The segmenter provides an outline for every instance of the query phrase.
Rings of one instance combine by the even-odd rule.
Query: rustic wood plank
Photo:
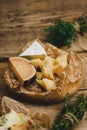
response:
[[[74,18],[78,17],[82,15],[87,15],[87,0],[81,0],[83,1],[75,0],[67,0],[67,2],[64,0],[43,0],[45,1],[37,0],[19,0],[21,1],[15,0],[0,0],[0,59],[0,100],[5,95],[9,96],[18,100],[13,94],[6,89],[6,84],[3,77],[4,73],[4,72],[8,67],[7,63],[8,57],[13,56],[18,56],[21,51],[26,44],[32,40],[38,37],[43,41],[44,41],[45,37],[44,28],[48,26],[53,25],[55,21],[59,18],[70,21]],[[52,105],[45,106],[26,103],[22,102],[30,109],[32,115],[39,112],[39,109],[41,113],[46,113],[50,116],[51,120],[51,124],[53,122],[55,117],[57,113],[61,109],[63,102]],[[85,39],[84,46],[83,46],[76,43],[74,47],[69,49],[72,49],[70,50],[76,49],[76,51],[80,52],[80,55],[83,62],[84,74],[84,80],[82,86],[76,95],[83,93],[87,96],[87,68],[86,70],[87,62],[87,52],[86,54],[87,49],[87,45],[85,44],[87,41],[87,33],[86,35],[82,40],[83,42],[85,37]],[[82,121],[82,125],[80,124],[74,129],[72,130],[86,130],[87,128],[87,121],[83,122]],[[85,53],[83,52],[81,51],[85,51]],[[68,48],[67,51],[69,51]],[[86,116],[87,118],[87,113]]]
[[[46,0],[42,1],[38,0],[31,0],[33,1],[27,0],[19,0],[21,1],[13,0],[14,1],[8,0],[10,1],[4,0],[0,0],[0,57],[11,56],[17,56],[25,44],[27,44],[29,41],[34,39],[38,37],[42,40],[46,39],[45,38],[45,35],[44,28],[48,26],[53,25],[56,19],[61,18],[65,20],[71,20],[84,14],[85,15],[87,15],[87,8],[86,10],[87,5],[87,1],[85,0],[81,1],[77,0],[71,0],[73,1],[68,0],[67,2],[63,0]]]

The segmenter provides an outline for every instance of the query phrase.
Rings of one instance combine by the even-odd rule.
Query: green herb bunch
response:
[[[85,32],[87,32],[87,17],[86,19],[83,15],[82,17],[80,17],[76,19],[73,20],[74,26],[77,25],[79,27],[78,30],[76,30],[78,34],[83,35],[84,35]]]
[[[54,122],[52,130],[71,130],[75,125],[79,123],[79,121],[83,118],[85,110],[86,112],[87,110],[87,98],[85,97],[83,96],[85,95],[79,95],[76,99],[76,100],[71,103],[70,102],[69,98],[67,97],[64,105],[60,113],[58,113],[58,114],[55,121]]]
[[[58,20],[55,24],[56,25],[47,28],[46,31],[48,32],[47,37],[47,41],[57,46],[58,47],[64,46],[65,45],[69,47],[70,46],[72,41],[75,40],[76,36],[76,32],[74,27],[72,23],[63,21],[62,20]]]
[[[67,22],[60,19],[56,21],[56,23],[52,26],[51,26],[46,29],[45,29],[47,33],[46,40],[48,42],[52,43],[52,44],[57,46],[58,47],[66,46],[69,47],[71,46],[73,40],[76,40],[77,35],[80,34],[78,35],[83,35],[87,30],[87,19],[84,17],[80,17],[76,19],[75,19],[71,22]]]

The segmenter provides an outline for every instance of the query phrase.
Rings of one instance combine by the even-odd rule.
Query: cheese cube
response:
[[[45,78],[41,80],[38,80],[37,78],[37,83],[47,91],[49,92],[56,89],[56,86],[55,81]]]

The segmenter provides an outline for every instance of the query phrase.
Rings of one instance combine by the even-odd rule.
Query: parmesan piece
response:
[[[31,62],[30,63],[36,67],[36,68],[40,66],[42,63],[43,62],[39,59],[33,59],[29,61]]]
[[[45,78],[41,80],[38,80],[37,78],[37,83],[47,91],[49,92],[56,89],[56,86],[55,81]]]
[[[45,58],[43,62],[40,66],[42,72],[44,77],[52,80],[54,79],[53,72],[53,68],[55,60],[52,58],[48,56],[46,57]]]
[[[66,69],[67,63],[68,65],[67,60],[67,53],[62,53],[61,55],[57,57],[56,62],[56,64],[53,69],[53,72],[56,73],[59,71],[62,71],[65,67]]]

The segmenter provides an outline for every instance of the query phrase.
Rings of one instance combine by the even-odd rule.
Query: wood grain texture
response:
[[[85,0],[80,1],[78,0],[66,0],[68,1],[62,0],[23,0],[17,1],[19,0],[0,0],[0,57],[9,56],[14,56],[18,55],[24,45],[31,40],[38,37],[42,40],[44,41],[45,37],[44,27],[45,28],[48,26],[53,25],[55,21],[59,18],[61,18],[65,20],[71,20],[82,15],[86,15],[87,13],[87,8],[86,10],[87,5],[87,1]]]
[[[7,62],[5,62],[9,56],[18,56],[19,54],[22,50],[27,44],[29,42],[37,37],[44,41],[45,37],[44,29],[48,26],[53,25],[55,21],[59,18],[61,18],[64,20],[71,20],[82,15],[87,15],[87,0],[66,0],[68,1],[62,0],[0,0],[0,60],[0,99],[5,95],[9,96],[18,100],[17,97],[10,92],[6,89],[6,84],[3,77],[5,71],[8,67]],[[78,51],[80,55],[83,62],[84,74],[84,80],[82,86],[76,95],[83,93],[87,95],[87,47],[86,42],[87,44],[87,34],[83,37],[82,38],[82,43],[84,44],[79,45],[78,42],[70,48],[70,51],[74,50]],[[46,113],[50,116],[51,120],[51,124],[53,122],[57,113],[61,109],[63,102],[57,104],[45,106],[41,106],[33,104],[28,104],[21,101],[22,102],[30,109],[32,115],[39,112],[39,109],[41,113]],[[87,121],[85,121],[81,123],[73,130],[86,130],[87,128]],[[69,51],[68,49],[66,50]],[[87,113],[86,116],[87,118]]]

